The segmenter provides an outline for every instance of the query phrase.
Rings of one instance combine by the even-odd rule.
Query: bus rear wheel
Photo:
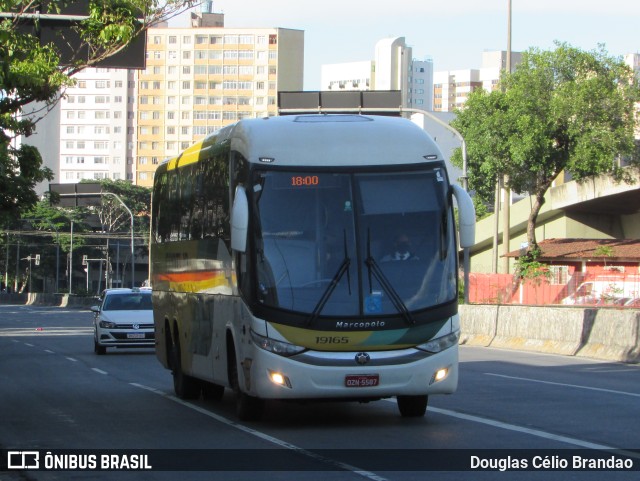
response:
[[[208,401],[217,402],[223,398],[225,387],[220,385],[208,382],[202,382],[202,390],[203,398]]]
[[[177,338],[173,344],[171,351],[172,359],[171,365],[172,369],[174,388],[175,394],[182,399],[195,399],[199,397],[201,392],[201,385],[198,380],[184,373],[181,364],[181,353],[179,337],[176,332]]]
[[[428,402],[428,395],[406,395],[404,396],[397,396],[397,404],[402,417],[421,417],[425,415]]]

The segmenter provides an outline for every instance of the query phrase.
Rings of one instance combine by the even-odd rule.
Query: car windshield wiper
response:
[[[370,293],[373,292],[372,278],[372,274],[387,294],[396,309],[405,319],[408,324],[415,324],[415,321],[406,305],[371,254],[370,230],[368,231],[367,240],[367,258],[365,259],[365,263],[368,267],[369,279]]]
[[[333,277],[320,298],[306,324],[309,325],[315,322],[337,286],[344,274],[347,273],[348,294],[351,295],[351,283],[349,269],[351,262],[350,257],[349,259],[347,249],[346,228],[344,231],[344,258]]]

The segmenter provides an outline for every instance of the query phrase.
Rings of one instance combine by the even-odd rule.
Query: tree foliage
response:
[[[634,106],[640,99],[638,80],[622,60],[610,57],[601,45],[595,51],[585,52],[563,43],[557,43],[554,51],[531,49],[523,54],[522,61],[511,74],[504,73],[498,89],[491,92],[476,90],[470,95],[466,104],[452,123],[466,139],[470,188],[488,203],[493,197],[498,176],[508,175],[507,187],[520,194],[529,194],[535,197],[527,227],[529,250],[536,250],[535,225],[546,193],[560,173],[564,171],[577,181],[599,174],[612,174],[617,181],[631,181],[628,172],[619,166],[618,160],[621,156],[630,164],[639,165],[638,147],[634,138],[634,129],[637,121]]]
[[[58,13],[70,1],[66,0],[49,0],[45,2],[30,0],[0,0],[0,11],[13,14],[0,19],[0,225],[19,218],[20,213],[37,203],[37,198],[34,189],[37,183],[54,178],[52,171],[42,166],[42,158],[34,147],[16,142],[22,137],[27,137],[34,132],[37,121],[45,115],[64,94],[65,88],[74,84],[73,74],[86,67],[92,66],[122,50],[138,35],[157,23],[168,19],[199,2],[192,0],[88,0],[88,18],[78,22],[68,31],[81,40],[76,52],[88,52],[62,64],[61,55],[54,44],[42,44],[37,34],[41,23],[34,14]],[[27,112],[37,102],[44,107]]]
[[[149,235],[151,190],[145,187],[134,185],[127,181],[120,180],[114,181],[105,179],[100,181],[103,192],[109,192],[117,195],[131,211],[134,217],[134,235],[146,237]],[[129,231],[131,219],[129,213],[115,197],[107,195],[103,195],[100,205],[94,209],[105,232]]]

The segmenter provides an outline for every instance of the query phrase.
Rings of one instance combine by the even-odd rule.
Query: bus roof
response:
[[[443,160],[442,154],[433,140],[425,131],[409,120],[397,117],[344,114],[313,114],[284,116],[242,120],[236,124],[230,133],[231,149],[239,152],[250,162],[289,166],[348,166],[422,163],[426,161]]]

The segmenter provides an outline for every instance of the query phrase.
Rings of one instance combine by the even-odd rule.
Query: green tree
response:
[[[17,139],[30,136],[34,132],[37,121],[49,111],[64,93],[65,88],[74,84],[73,75],[85,67],[92,66],[125,48],[136,36],[155,24],[169,18],[198,3],[194,0],[89,0],[88,17],[74,25],[68,32],[80,39],[80,44],[75,46],[77,52],[89,52],[61,64],[61,54],[53,44],[42,44],[36,34],[40,26],[35,13],[56,13],[70,1],[66,0],[49,0],[45,2],[36,2],[32,0],[0,0],[0,11],[12,14],[0,19],[0,225],[19,218],[20,214],[38,202],[34,188],[37,183],[54,178],[51,170],[42,166],[42,159],[36,148],[23,144],[17,147]],[[23,116],[26,106],[33,106],[35,101],[41,103],[43,108]],[[41,5],[46,5],[47,11],[40,11]]]
[[[134,216],[134,231],[136,235],[147,237],[149,233],[150,220],[149,222],[151,197],[151,189],[145,187],[134,185],[127,181],[119,180],[113,181],[108,179],[100,180],[103,192],[109,192],[117,195],[131,211]],[[95,209],[101,224],[106,232],[129,231],[131,216],[118,200],[112,196],[103,195],[101,202]]]
[[[559,174],[564,171],[578,181],[600,174],[611,174],[618,181],[632,182],[628,171],[619,167],[618,158],[623,157],[630,164],[639,165],[638,146],[633,138],[636,121],[634,106],[640,99],[638,80],[621,59],[609,57],[602,45],[592,52],[585,52],[563,43],[557,43],[554,51],[527,50],[513,73],[502,75],[499,89],[491,92],[475,90],[452,124],[462,133],[467,143],[469,186],[488,202],[493,198],[496,178],[507,174],[509,188],[520,194],[529,193],[534,199],[527,226],[528,252],[537,252],[535,232],[537,217],[545,200],[545,194]]]

